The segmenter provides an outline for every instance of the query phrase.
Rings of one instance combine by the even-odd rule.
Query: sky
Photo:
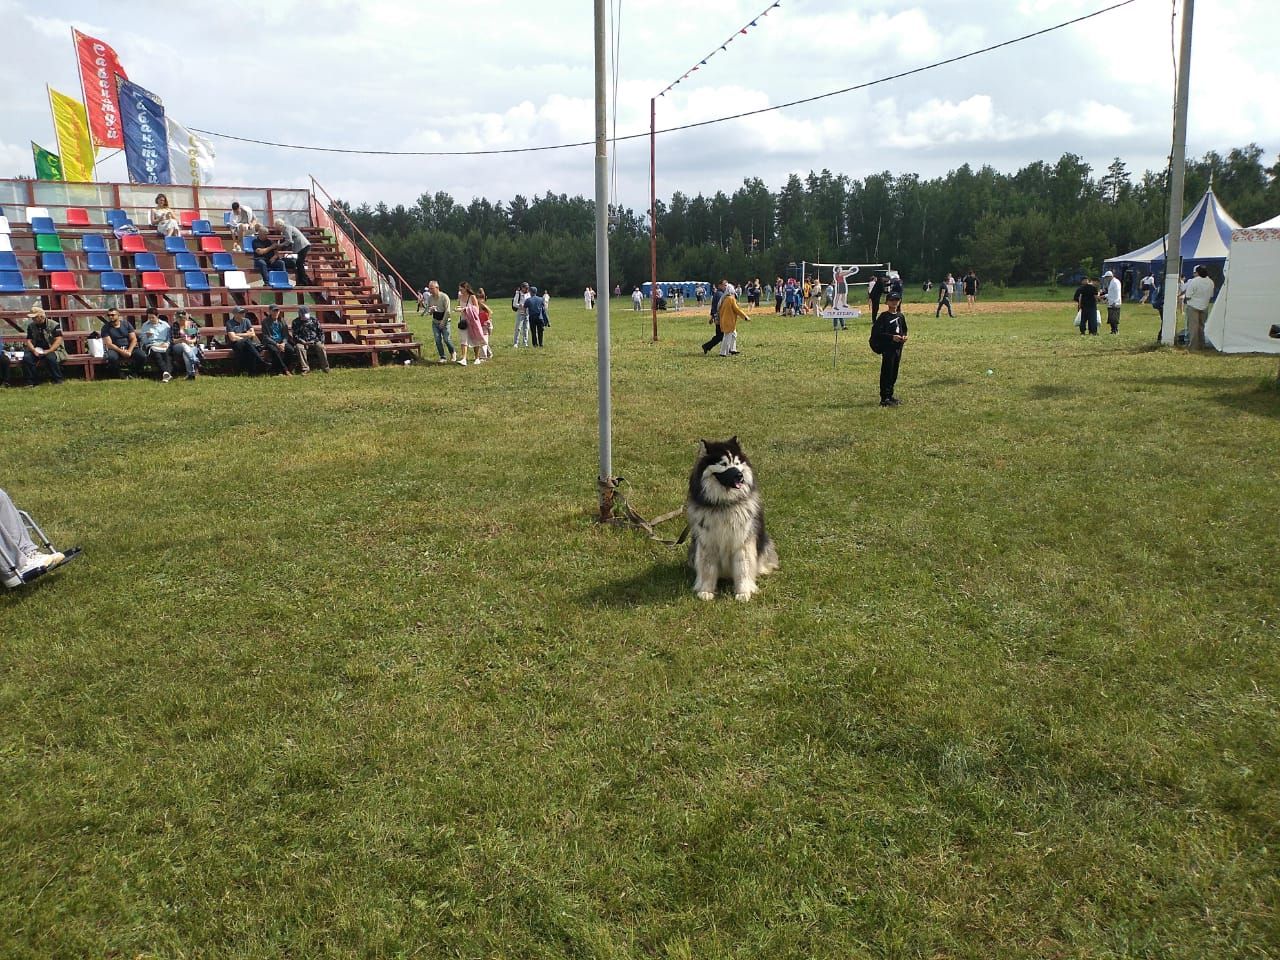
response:
[[[170,115],[187,126],[259,140],[376,150],[474,150],[590,141],[594,136],[592,3],[582,0],[468,0],[464,3],[328,0],[220,0],[215,5],[147,0],[0,0],[6,55],[0,63],[0,176],[32,175],[30,140],[56,150],[44,85],[79,96],[71,26],[113,45],[131,79],[161,96]],[[965,163],[1011,172],[1034,160],[1054,161],[1067,150],[1085,157],[1098,176],[1117,155],[1134,174],[1163,167],[1171,139],[1173,74],[1170,21],[1174,0],[1136,0],[1127,7],[1039,38],[917,75],[807,104],[657,138],[658,195],[731,192],[750,176],[777,190],[790,174],[826,169],[856,177],[883,171],[938,176]],[[619,135],[648,132],[650,99],[715,49],[718,54],[656,102],[659,129],[765,107],[860,84],[1020,36],[1107,6],[1114,0],[921,0],[915,2],[784,0],[745,34],[736,32],[758,16],[768,0],[605,0],[615,15],[618,83],[609,118]],[[592,196],[595,153],[588,147],[514,155],[455,157],[387,157],[329,154],[259,146],[213,137],[218,185],[305,187],[311,174],[334,196],[352,202],[412,203],[423,193],[445,191],[464,204],[477,195],[497,202],[551,192]],[[1273,0],[1212,0],[1198,4],[1192,60],[1188,155],[1257,142],[1270,163],[1280,150],[1280,63],[1269,50],[1280,32],[1280,4]],[[648,208],[648,136],[620,143],[612,154],[611,199],[638,210]],[[99,179],[126,179],[123,156],[102,161]]]

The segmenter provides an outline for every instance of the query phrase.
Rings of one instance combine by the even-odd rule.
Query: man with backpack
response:
[[[907,323],[900,309],[901,294],[890,291],[886,299],[886,308],[873,322],[869,342],[871,350],[882,357],[880,380],[880,406],[897,407],[900,401],[893,395],[898,375],[903,346],[907,339]]]

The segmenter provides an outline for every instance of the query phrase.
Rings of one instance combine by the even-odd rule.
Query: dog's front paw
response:
[[[714,599],[715,595],[713,591],[704,591],[696,591],[696,597],[701,600],[706,601],[710,601]]]
[[[746,590],[735,593],[735,598],[737,601],[744,602],[751,600],[753,596],[753,591]]]

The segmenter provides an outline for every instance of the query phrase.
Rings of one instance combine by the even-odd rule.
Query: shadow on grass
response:
[[[623,580],[602,583],[581,595],[580,600],[587,605],[624,608],[648,604],[668,603],[681,599],[687,595],[691,587],[692,580],[685,561],[686,553],[682,550],[674,551],[670,559],[656,562],[645,570]]]
[[[1204,398],[1234,410],[1265,416],[1280,417],[1280,390],[1271,382],[1254,383],[1224,390],[1224,377],[1209,375],[1192,376],[1163,376],[1139,378],[1128,378],[1130,383],[1158,386],[1182,387],[1204,394]]]
[[[1079,395],[1081,391],[1077,387],[1060,384],[1039,384],[1029,389],[1028,394],[1031,400],[1057,400]]]

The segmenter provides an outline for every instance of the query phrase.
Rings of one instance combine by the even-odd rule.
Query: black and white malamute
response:
[[[713,600],[719,579],[731,579],[736,600],[748,601],[757,590],[757,577],[777,570],[779,563],[775,546],[765,529],[763,508],[752,466],[735,438],[722,442],[700,441],[698,459],[691,474],[686,509],[690,533],[689,562],[695,572],[694,593],[702,600]]]

